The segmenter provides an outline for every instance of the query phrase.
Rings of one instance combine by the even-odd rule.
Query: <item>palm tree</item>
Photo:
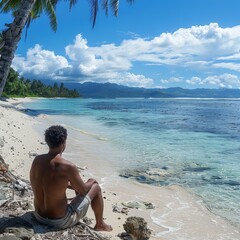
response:
[[[0,33],[0,51],[3,46],[3,40],[2,33]]]
[[[0,0],[0,8],[1,12],[12,12],[14,17],[12,24],[4,24],[7,28],[1,33],[0,38],[0,97],[1,97],[7,78],[12,61],[19,42],[21,38],[24,27],[28,28],[31,22],[37,18],[45,11],[48,15],[50,19],[50,25],[55,32],[57,28],[57,22],[55,12],[55,8],[59,0]],[[113,12],[116,17],[118,13],[119,0],[102,0],[102,6],[107,16],[109,4]],[[89,0],[91,4],[92,17],[93,27],[95,26],[99,5],[99,0]],[[77,0],[69,0],[70,10],[77,2]],[[129,3],[133,3],[135,0],[125,0]]]
[[[13,22],[10,24],[6,24],[7,29],[2,32],[1,37],[2,35],[0,53],[1,54],[0,59],[0,96],[1,96],[5,85],[10,67],[18,44],[21,38],[22,32],[25,26],[29,26],[32,20],[36,19],[38,15],[42,13],[43,9],[47,12],[49,16],[51,21],[51,25],[54,30],[56,29],[56,18],[54,8],[56,5],[57,1],[52,1],[46,0],[48,1],[34,0],[2,0],[0,3],[0,7],[3,12],[8,12],[12,11],[14,18]]]

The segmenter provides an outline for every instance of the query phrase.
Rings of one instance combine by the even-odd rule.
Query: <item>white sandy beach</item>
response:
[[[223,219],[211,213],[198,198],[191,193],[178,186],[164,187],[158,187],[141,184],[125,179],[118,177],[112,167],[108,167],[107,157],[102,159],[103,155],[98,153],[104,150],[95,147],[100,145],[91,141],[98,141],[89,138],[89,136],[82,134],[83,143],[78,150],[81,154],[79,157],[83,166],[87,166],[87,169],[82,171],[84,178],[95,177],[102,184],[105,201],[105,215],[106,221],[113,226],[113,231],[109,234],[115,239],[119,239],[116,235],[124,231],[123,224],[128,216],[139,216],[144,218],[148,223],[149,228],[154,230],[150,239],[160,239],[165,240],[169,239],[200,240],[239,240],[240,236],[240,230]],[[0,153],[13,172],[20,177],[28,180],[30,167],[35,154],[39,154],[47,151],[47,147],[44,143],[43,130],[52,123],[51,119],[47,116],[31,117],[19,111],[12,107],[15,101],[11,99],[11,102],[0,102],[0,142],[1,146]],[[156,209],[129,209],[128,215],[123,213],[113,212],[113,205],[123,209],[122,203],[129,201],[142,201],[152,203]],[[71,145],[71,141],[75,135],[71,135],[68,140],[68,145],[64,157],[69,158],[73,157],[72,161],[78,165],[77,159],[71,151],[75,150]],[[87,216],[93,219],[93,214],[90,209]],[[108,155],[108,151],[102,154]],[[58,121],[54,124],[60,124]]]

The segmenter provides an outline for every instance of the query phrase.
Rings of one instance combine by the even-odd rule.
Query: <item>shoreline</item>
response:
[[[124,231],[122,226],[128,216],[143,216],[148,223],[148,226],[153,230],[153,234],[150,239],[182,239],[183,235],[187,239],[212,239],[226,239],[237,240],[240,233],[238,229],[223,219],[213,214],[192,194],[186,190],[178,186],[162,187],[158,187],[142,184],[126,179],[119,177],[115,174],[113,183],[111,180],[111,173],[107,172],[104,176],[104,166],[108,168],[106,160],[97,158],[98,149],[90,148],[91,154],[84,152],[84,147],[80,147],[81,157],[85,163],[91,162],[89,169],[83,170],[84,178],[92,175],[103,176],[100,180],[103,190],[105,201],[105,213],[106,221],[113,226],[114,230],[109,234],[114,239],[119,239],[116,235]],[[19,100],[13,100],[4,104],[0,103],[0,109],[1,125],[0,129],[2,146],[0,153],[11,169],[20,177],[29,180],[28,173],[35,154],[39,154],[46,151],[46,146],[44,142],[42,130],[50,124],[48,116],[42,115],[36,117],[28,115],[19,111],[12,105],[23,100]],[[122,202],[128,202],[130,201],[141,201],[154,203],[155,209],[129,209],[128,215],[121,213],[113,212],[113,206],[123,207]],[[78,165],[77,159],[78,155],[71,156],[71,137],[69,138],[66,154],[69,158],[73,156],[73,162]],[[88,217],[93,218],[92,210],[89,210]],[[103,166],[95,171],[93,165]],[[111,172],[111,166],[106,170]],[[84,134],[79,134],[82,139]],[[85,141],[89,136],[84,136]]]

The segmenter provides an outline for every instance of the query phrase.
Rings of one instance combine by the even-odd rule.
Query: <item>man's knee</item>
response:
[[[101,188],[99,184],[98,183],[94,183],[92,187],[92,189],[93,187],[96,192],[101,192]]]
[[[91,199],[92,201],[97,195],[101,194],[101,188],[98,183],[94,183],[91,188],[89,192],[88,191],[88,195]]]

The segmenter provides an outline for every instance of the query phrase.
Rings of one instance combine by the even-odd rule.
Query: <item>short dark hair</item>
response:
[[[45,140],[48,145],[50,148],[54,148],[58,147],[66,141],[67,137],[67,130],[63,127],[59,125],[55,125],[48,128],[45,132]]]

